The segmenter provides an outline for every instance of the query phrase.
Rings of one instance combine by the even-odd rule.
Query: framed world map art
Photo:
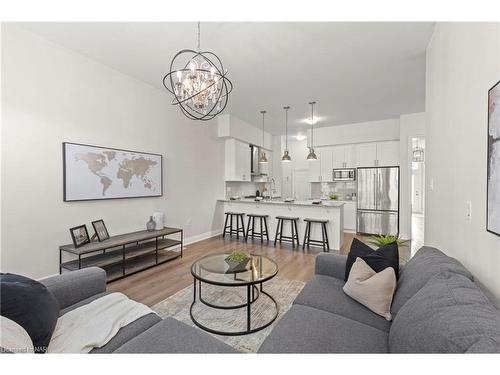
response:
[[[63,147],[63,164],[64,202],[76,201],[146,197],[157,197],[162,196],[162,155],[156,154],[104,147],[64,142]]]
[[[488,143],[487,188],[487,230],[500,236],[500,80],[488,91]]]

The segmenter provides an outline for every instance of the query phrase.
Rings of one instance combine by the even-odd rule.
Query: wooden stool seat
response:
[[[231,237],[231,235],[236,234],[237,239],[239,239],[240,231],[245,239],[246,234],[245,232],[244,221],[244,213],[236,212],[225,212],[225,217],[226,215],[225,221],[224,228],[222,236],[224,238],[227,232]],[[234,229],[233,224],[233,217],[236,217],[236,229]],[[228,220],[230,221],[229,226],[228,224]],[[241,227],[240,224],[240,219],[241,221]]]
[[[306,222],[306,226],[302,248],[304,251],[306,244],[309,249],[311,244],[314,245],[322,246],[324,252],[329,252],[330,250],[328,237],[326,224],[330,221],[326,219],[317,219],[307,218],[303,220]],[[310,240],[311,226],[313,224],[320,224],[322,231],[322,240]]]
[[[295,247],[295,241],[299,247],[300,245],[298,233],[297,222],[299,219],[298,217],[276,216],[278,220],[274,242],[275,247],[278,240],[281,245],[282,241],[283,241],[292,243],[292,247]],[[285,221],[289,221],[291,225],[291,236],[283,236],[283,225]]]
[[[245,238],[247,242],[251,231],[251,235],[252,241],[256,235],[256,237],[260,238],[262,244],[265,236],[267,241],[269,241],[268,228],[267,223],[267,219],[269,215],[261,214],[247,214],[248,218],[247,226],[247,230]],[[256,217],[260,223],[260,231],[255,231],[255,221]]]

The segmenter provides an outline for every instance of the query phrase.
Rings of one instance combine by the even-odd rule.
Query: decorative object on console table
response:
[[[83,225],[71,228],[70,227],[70,231],[73,243],[75,247],[76,248],[77,248],[84,245],[91,242],[90,241],[90,240],[86,225]]]
[[[151,232],[155,230],[156,223],[154,221],[152,216],[150,216],[149,220],[146,224],[147,231]]]
[[[156,154],[104,147],[63,142],[63,189],[65,202],[76,201],[144,197],[155,197],[162,196],[162,155]]]
[[[92,242],[78,247],[73,244],[59,246],[59,271],[61,274],[63,269],[71,271],[87,267],[96,266],[105,269],[109,282],[155,266],[183,256],[183,230],[178,228],[170,228],[166,227],[161,230],[150,232],[145,230],[114,236],[101,242]],[[72,260],[63,260],[63,253],[73,255]],[[180,239],[166,238],[172,235],[179,235]],[[180,251],[173,250],[174,247],[180,247]]]
[[[488,154],[487,177],[487,231],[500,236],[500,80],[488,91]]]
[[[109,234],[103,220],[101,218],[100,220],[94,221],[93,220],[92,225],[99,241],[102,241],[110,238]]]
[[[160,230],[164,228],[164,224],[165,220],[164,215],[162,212],[154,212],[152,215],[153,219],[155,223],[155,230]]]

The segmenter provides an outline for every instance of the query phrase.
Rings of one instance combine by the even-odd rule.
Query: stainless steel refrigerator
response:
[[[399,235],[399,167],[358,168],[357,189],[357,231],[361,233],[374,234],[384,234]]]

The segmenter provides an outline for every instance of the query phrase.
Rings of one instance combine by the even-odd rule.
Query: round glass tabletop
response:
[[[265,256],[260,255],[250,254],[250,260],[246,264],[241,266],[228,263],[225,259],[231,254],[227,253],[220,253],[206,256],[196,261],[191,268],[191,273],[195,278],[204,282],[216,285],[233,286],[240,286],[252,284],[257,284],[268,280],[274,277],[278,272],[278,266],[274,261]]]

